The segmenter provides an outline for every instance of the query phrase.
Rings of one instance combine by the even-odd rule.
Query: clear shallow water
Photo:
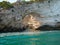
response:
[[[60,45],[60,31],[45,31],[41,32],[37,32],[39,33],[33,32],[35,33],[31,32],[21,33],[17,32],[19,33],[4,33],[0,34],[0,45]]]

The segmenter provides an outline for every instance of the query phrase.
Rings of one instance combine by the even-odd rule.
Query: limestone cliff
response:
[[[25,27],[24,26],[25,26],[25,24],[28,25],[28,26],[30,28],[30,27],[32,28],[30,24],[32,24],[32,26],[36,28],[38,27],[41,26],[41,23],[42,23],[42,25],[49,25],[55,27],[57,25],[57,22],[60,22],[60,0],[46,0],[42,2],[33,2],[33,3],[22,3],[22,4],[21,3],[20,4],[18,2],[14,5],[14,8],[12,8],[8,10],[3,10],[0,12],[0,27],[1,29],[5,29],[5,28],[9,27],[9,30],[12,26],[13,28],[20,29],[21,27],[24,27],[25,30]],[[31,16],[29,13],[31,13],[31,12],[35,12],[35,14]],[[34,20],[31,20],[31,17],[35,17]],[[36,25],[35,24],[37,23],[38,26],[37,27],[35,27]],[[37,21],[34,21],[34,20],[37,20]],[[23,22],[23,25],[22,25],[22,22]],[[15,30],[15,29],[12,29],[12,30]],[[30,20],[32,21],[30,22]],[[38,13],[36,14],[36,13]],[[28,19],[28,18],[30,18]],[[31,23],[31,22],[33,22]],[[27,19],[26,19],[27,18]],[[35,19],[36,18],[36,19]],[[26,20],[25,19],[26,19]],[[30,19],[30,20],[29,20]],[[38,23],[37,22],[38,22]],[[59,23],[60,24],[60,23]],[[7,27],[6,27],[7,26]],[[48,27],[48,26],[47,26]],[[8,29],[7,29],[8,30]],[[5,31],[5,30],[4,31]]]

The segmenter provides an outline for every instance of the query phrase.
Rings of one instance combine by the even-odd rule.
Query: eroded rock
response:
[[[32,14],[27,14],[29,15],[26,15],[22,21],[22,24],[26,26],[28,27],[26,28],[35,29],[42,25],[40,21],[38,21],[37,17],[36,19],[37,15],[35,14],[36,15]]]

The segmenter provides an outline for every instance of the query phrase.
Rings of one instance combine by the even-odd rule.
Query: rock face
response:
[[[35,29],[42,25],[41,22],[39,22],[35,16],[34,15],[34,14],[28,14],[30,15],[26,15],[22,21],[23,25],[29,26],[28,27],[28,28]],[[35,15],[36,15],[37,14],[35,14]]]
[[[34,3],[29,4],[28,5],[24,3],[23,5],[21,5],[16,8],[19,10],[20,8],[21,10],[19,12],[23,12],[19,14],[25,15],[24,14],[26,14],[31,12],[35,12],[43,16],[43,18],[39,18],[40,21],[43,23],[44,26],[46,24],[47,25],[55,26],[57,22],[60,22],[60,13],[59,12],[60,12],[60,5],[59,5],[60,4],[60,0],[46,0],[41,2],[34,2]],[[22,8],[22,9],[21,8]]]
[[[60,0],[47,0],[42,2],[34,2],[34,3],[29,3],[28,5],[27,3],[24,3],[20,5],[20,4],[16,4],[16,5],[14,5],[14,8],[12,8],[8,10],[2,10],[2,12],[0,12],[0,28],[1,30],[5,29],[6,30],[5,28],[8,27],[8,28],[11,28],[12,27],[13,28],[19,29],[20,32],[20,28],[22,28],[23,27],[23,30],[25,30],[26,29],[26,27],[33,28],[35,29],[35,28],[38,28],[39,26],[41,26],[41,23],[42,23],[42,25],[49,25],[55,27],[57,25],[57,22],[60,22]],[[34,12],[37,13],[38,15],[34,14],[34,15],[31,15],[29,13]],[[16,29],[13,29],[11,31]],[[32,19],[32,18],[34,18]],[[37,19],[39,19],[37,20]],[[22,23],[22,22],[24,22]],[[31,22],[33,22],[31,23]],[[28,14],[28,15],[27,14]],[[27,19],[26,19],[27,18]],[[36,18],[36,19],[35,18]],[[35,20],[35,21],[34,21]],[[57,26],[58,27],[58,26]],[[8,30],[8,29],[7,29]]]

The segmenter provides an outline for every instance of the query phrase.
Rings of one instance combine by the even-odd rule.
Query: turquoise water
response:
[[[8,32],[7,35],[6,33],[2,34],[0,34],[0,45],[60,45],[60,31],[45,31],[41,32],[35,33],[37,32],[33,33],[33,32],[26,33],[28,32],[24,33],[13,33],[15,34],[11,33],[9,34]],[[5,36],[4,34],[5,34],[6,34]],[[12,36],[12,34],[13,34],[13,35]]]

